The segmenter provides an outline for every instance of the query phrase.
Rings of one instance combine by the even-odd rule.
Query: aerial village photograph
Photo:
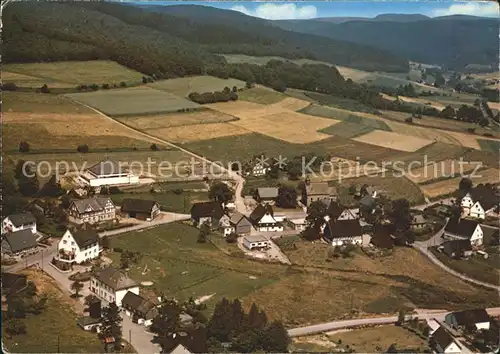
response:
[[[2,351],[6,353],[447,353],[498,353],[500,337],[500,195],[499,4],[495,1],[259,1],[40,1],[4,0],[1,5],[1,239]]]

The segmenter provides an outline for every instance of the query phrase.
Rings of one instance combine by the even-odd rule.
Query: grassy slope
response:
[[[245,86],[245,82],[231,78],[226,80],[210,76],[195,76],[191,77],[180,78],[157,81],[148,85],[149,86],[159,90],[170,92],[180,97],[187,97],[189,93],[194,92],[202,93],[206,92],[221,91],[227,86],[231,89],[235,86],[238,88],[242,88]]]

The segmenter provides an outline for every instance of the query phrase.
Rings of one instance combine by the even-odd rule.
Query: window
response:
[[[63,244],[67,244],[67,241],[65,240],[63,240]]]
[[[76,244],[75,243],[74,241],[71,241],[71,244],[72,246]]]

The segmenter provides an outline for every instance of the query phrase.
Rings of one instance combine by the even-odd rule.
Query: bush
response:
[[[89,146],[86,144],[82,145],[80,145],[77,147],[77,151],[81,153],[88,153],[89,151]]]
[[[47,85],[45,83],[40,89],[41,93],[49,93],[50,91]]]
[[[26,153],[30,151],[30,147],[29,143],[25,141],[21,141],[19,144],[19,152]]]
[[[150,147],[151,150],[154,151],[158,151],[159,149],[159,148],[154,142]]]
[[[226,237],[226,242],[229,243],[233,243],[237,242],[238,236],[236,233],[232,233],[227,236]]]
[[[91,90],[96,91],[100,88],[99,87],[98,85],[94,83],[95,84],[91,84],[89,87]]]
[[[122,81],[122,83],[121,81],[119,85],[121,86],[119,87],[125,87],[128,85],[126,83]]]
[[[119,188],[115,186],[111,186],[110,188],[109,186],[109,194],[119,194],[123,193]]]
[[[172,192],[175,194],[179,195],[183,193],[183,189],[179,188],[175,188],[177,189],[173,189]]]
[[[103,84],[102,87],[104,89],[109,89],[109,87],[110,89],[109,84]]]
[[[16,91],[17,89],[17,87],[15,83],[6,83],[1,86],[1,87],[3,91]]]

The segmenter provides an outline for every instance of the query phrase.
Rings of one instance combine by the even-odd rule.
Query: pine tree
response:
[[[237,299],[236,298],[233,302],[232,307],[232,321],[233,331],[232,336],[235,337],[242,333],[245,329],[244,322],[245,324],[245,315],[241,302]]]
[[[230,336],[231,332],[234,327],[232,324],[232,312],[231,303],[224,297],[216,306],[213,314],[209,322],[208,327],[208,331],[209,337],[213,337],[222,342],[227,342],[230,340]]]
[[[288,347],[291,341],[289,336],[281,321],[273,321],[266,329],[263,333],[262,342],[262,347],[265,352],[276,352],[281,353],[288,352]]]
[[[180,336],[177,334],[182,330],[181,325],[180,316],[182,309],[174,300],[166,300],[160,308],[158,316],[153,319],[153,322],[150,328],[151,332],[156,333],[153,341],[162,347],[162,352],[171,352],[180,342]]]
[[[121,326],[122,319],[120,315],[120,311],[115,302],[113,302],[103,309],[103,315],[100,335],[101,338],[110,337],[114,337],[115,341],[115,348],[119,349],[121,341],[122,335],[122,324]]]

